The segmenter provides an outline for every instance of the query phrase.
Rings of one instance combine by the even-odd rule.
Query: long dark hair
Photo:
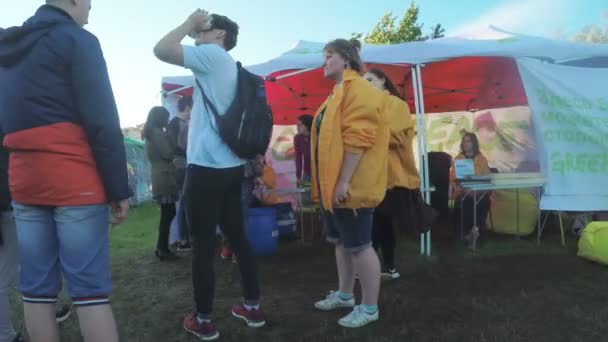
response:
[[[298,121],[299,121],[307,128],[310,133],[312,129],[313,117],[313,116],[306,114],[305,114],[298,117]]]
[[[462,154],[466,156],[463,146],[464,139],[468,137],[471,141],[473,145],[473,147],[474,157],[475,157],[479,154],[480,154],[479,142],[477,137],[476,134],[470,132],[466,132],[463,136],[461,140],[460,149]]]
[[[193,100],[191,96],[182,96],[178,101],[178,108],[179,112],[183,113],[188,108],[192,108],[193,106]]]
[[[153,129],[155,128],[159,128],[161,129],[167,126],[169,117],[170,115],[167,109],[161,106],[156,106],[151,109],[149,113],[145,124],[142,133],[142,140],[149,140]]]
[[[384,86],[387,91],[392,95],[397,97],[401,99],[403,99],[399,92],[394,84],[386,74],[385,72],[380,69],[376,68],[373,68],[367,71],[368,72],[374,74],[376,77],[384,81]]]
[[[323,50],[329,52],[338,54],[348,62],[351,68],[359,73],[363,73],[364,66],[362,61],[360,57],[358,47],[360,47],[360,42],[358,45],[352,41],[344,39],[336,39],[326,44]]]

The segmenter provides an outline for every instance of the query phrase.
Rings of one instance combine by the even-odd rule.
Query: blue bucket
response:
[[[257,255],[272,255],[276,253],[279,234],[277,222],[277,210],[274,208],[249,208],[248,215],[247,235],[253,251]]]

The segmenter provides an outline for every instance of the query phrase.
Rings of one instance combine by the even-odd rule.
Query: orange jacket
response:
[[[374,208],[383,200],[387,187],[387,176],[389,129],[386,116],[383,111],[385,95],[354,71],[344,71],[343,84],[334,86],[333,93],[321,106],[314,118],[311,141],[312,198],[317,201],[321,198],[325,208],[332,210],[334,191],[340,175],[345,152],[363,155],[350,181],[345,208]],[[320,129],[320,135],[317,140],[317,117],[325,107],[325,111]]]
[[[480,153],[476,155],[473,161],[474,167],[475,175],[486,175],[490,174],[490,171],[488,161],[484,155],[480,151]],[[458,198],[461,194],[461,189],[456,185],[455,164],[456,160],[466,159],[464,154],[460,153],[455,157],[450,170],[450,181],[453,186],[453,198]]]
[[[407,104],[397,97],[387,94],[385,104],[385,108],[390,128],[390,136],[388,162],[388,189],[392,189],[398,187],[414,190],[420,188],[420,180],[418,171],[416,167],[412,143],[415,135],[415,122],[412,118]]]
[[[276,174],[273,168],[267,164],[264,164],[263,174],[261,178],[265,188],[267,191],[275,189],[276,185]],[[264,205],[272,205],[277,204],[283,202],[280,196],[276,194],[270,193],[264,193],[262,190],[262,198],[260,199]]]

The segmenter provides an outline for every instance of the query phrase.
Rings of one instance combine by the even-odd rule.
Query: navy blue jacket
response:
[[[11,209],[11,199],[9,190],[8,185],[8,152],[4,148],[0,147],[0,211],[4,212]],[[0,246],[4,245],[3,244],[2,233],[2,228],[0,225]],[[0,142],[2,138],[2,136],[0,132]]]
[[[117,110],[102,50],[96,37],[81,27],[64,10],[48,5],[44,5],[21,26],[0,30],[0,129],[5,134],[4,145],[10,151],[11,171],[10,187],[14,200],[20,203],[36,205],[82,205],[127,199],[130,195],[128,181],[124,143]]]

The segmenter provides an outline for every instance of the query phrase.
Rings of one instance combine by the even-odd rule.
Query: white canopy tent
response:
[[[482,30],[458,36],[419,42],[415,42],[393,45],[362,45],[362,58],[366,63],[389,64],[422,64],[456,58],[477,56],[476,57],[490,56],[516,58],[530,57],[558,63],[564,63],[598,57],[608,58],[608,45],[578,43],[542,38],[511,33],[490,26],[487,30]],[[279,56],[261,64],[250,65],[246,67],[251,72],[261,76],[267,76],[275,72],[287,70],[301,70],[312,69],[320,67],[322,62],[322,54],[325,43],[301,40],[294,47]],[[192,76],[180,76],[176,77],[163,77],[163,83],[179,84],[185,87],[191,87],[195,84]]]
[[[445,63],[459,62],[468,59],[467,65],[471,70],[460,71],[460,79],[452,78],[452,71],[442,75],[446,84],[450,84],[449,89],[441,89],[448,93],[456,93],[464,80],[468,71],[473,71],[477,62],[481,61],[480,57],[486,58],[487,65],[492,66],[494,61],[509,60],[513,63],[519,60],[533,59],[555,64],[601,67],[608,68],[608,45],[591,44],[568,42],[516,34],[491,27],[486,30],[458,36],[427,41],[385,46],[376,46],[364,45],[362,49],[362,60],[367,63],[390,65],[411,65],[411,78],[418,135],[419,160],[424,161],[421,165],[420,172],[423,193],[426,201],[430,201],[430,192],[425,125],[425,78],[425,72],[443,64],[443,70],[451,70]],[[276,72],[291,70],[301,73],[318,68],[322,65],[322,51],[325,43],[305,41],[300,41],[296,46],[283,54],[267,62],[246,67],[252,72],[265,77],[269,76]],[[476,93],[471,96],[479,98],[502,91],[500,99],[512,89],[501,89],[501,82],[487,83],[483,81],[484,74],[480,74],[479,84],[475,85]],[[193,86],[193,77],[164,77],[163,82],[163,89],[168,92],[176,91]],[[421,238],[423,253],[430,255],[430,232]],[[501,65],[497,64],[487,69],[488,73],[500,71]],[[280,77],[298,77],[294,72]],[[460,110],[467,111],[472,110],[469,106],[463,106]],[[165,87],[166,84],[179,85],[180,87]],[[514,72],[518,74],[516,66]]]

